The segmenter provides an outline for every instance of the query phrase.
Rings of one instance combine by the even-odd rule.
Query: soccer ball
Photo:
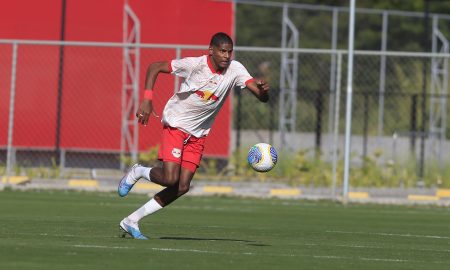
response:
[[[277,162],[277,153],[274,147],[269,144],[265,143],[258,143],[250,148],[247,158],[249,164],[255,171],[260,172],[267,172],[271,170],[275,166]]]

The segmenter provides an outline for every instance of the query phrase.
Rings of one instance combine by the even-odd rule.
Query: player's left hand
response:
[[[258,80],[256,83],[259,90],[266,92],[268,91],[270,87],[269,88],[269,84],[266,81],[262,80]]]

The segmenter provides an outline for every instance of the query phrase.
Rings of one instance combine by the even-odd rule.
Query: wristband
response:
[[[153,98],[153,90],[149,89],[146,89],[144,92],[144,99],[147,100],[152,100]]]

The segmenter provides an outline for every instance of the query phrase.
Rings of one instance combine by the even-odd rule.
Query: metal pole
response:
[[[347,83],[347,91],[346,114],[346,121],[345,140],[344,163],[344,173],[343,196],[343,202],[347,203],[348,199],[349,179],[350,148],[351,138],[352,99],[353,65],[353,58],[354,36],[355,12],[355,0],[350,0],[350,12],[348,44],[348,60]]]
[[[329,114],[328,129],[330,133],[332,133],[333,127],[333,115],[334,107],[333,109],[336,89],[336,55],[334,52],[332,55],[331,53],[330,77],[330,81],[329,85],[330,89],[329,102]],[[338,12],[339,12],[337,8],[335,8],[334,10],[333,8],[332,19],[332,39],[331,48],[332,50],[336,50],[337,44],[337,38],[338,16]]]
[[[425,139],[426,135],[425,131],[426,121],[426,97],[427,73],[428,65],[427,63],[428,59],[424,57],[423,61],[423,65],[422,94],[422,120],[421,135],[420,154],[419,175],[419,179],[416,186],[423,187],[424,185],[424,174],[425,152]],[[428,40],[429,36],[428,24],[429,12],[429,1],[425,0],[425,5],[424,28],[424,34],[423,39],[424,45],[423,45],[426,52],[429,52],[429,44]]]
[[[337,62],[337,71],[336,88],[336,92],[334,110],[335,110],[334,115],[334,126],[333,145],[332,143],[333,148],[332,169],[332,198],[335,199],[336,195],[337,170],[338,154],[337,156],[338,148],[339,124],[340,101],[341,85],[342,61],[342,53],[338,53]]]
[[[320,158],[321,150],[321,145],[322,129],[322,125],[323,105],[323,92],[319,89],[316,93],[315,107],[316,109],[316,116],[315,137],[315,152],[316,158]]]
[[[383,136],[384,122],[384,105],[385,91],[386,59],[386,55],[382,54],[380,61],[380,74],[379,97],[379,104],[378,127],[378,145],[381,146],[381,137]],[[387,48],[387,38],[388,18],[388,14],[385,10],[383,13],[382,32],[382,37],[381,52],[385,52]]]
[[[363,96],[364,100],[364,111],[363,116],[364,114],[363,129],[363,153],[362,155],[363,157],[365,161],[367,156],[368,150],[368,131],[369,113],[370,109],[369,94],[368,92],[364,92]]]
[[[121,139],[120,150],[121,148],[120,157],[120,169],[122,172],[125,168],[126,147],[127,143],[126,135],[128,131],[127,120],[128,122],[128,117],[126,108],[127,106],[127,92],[126,94],[128,81],[127,66],[128,62],[127,58],[128,52],[128,48],[124,46],[122,49],[122,82],[121,103],[122,117],[121,124],[122,122],[121,133]],[[127,12],[125,8],[123,10],[123,43],[128,43],[128,21]],[[125,7],[127,4],[126,0]]]
[[[56,118],[56,126],[55,143],[57,166],[60,162],[60,148],[61,132],[62,110],[63,91],[64,61],[64,45],[59,45],[59,58],[58,81],[57,103]],[[63,41],[65,40],[66,16],[66,0],[62,0],[61,24],[60,35],[60,40]]]
[[[235,90],[237,97],[237,98],[236,119],[235,117],[236,125],[236,147],[235,145],[236,151],[236,175],[240,174],[240,162],[241,156],[240,152],[241,142],[241,120],[242,96],[241,89],[237,88],[233,89]]]
[[[280,82],[279,80],[280,87],[279,100],[279,109],[280,113],[279,126],[281,148],[284,149],[286,144],[286,111],[285,105],[286,85],[285,78],[288,71],[286,67],[286,52],[282,52],[281,55]],[[282,28],[282,35],[281,46],[284,50],[287,46],[287,28],[286,19],[288,15],[288,6],[286,3],[283,7]]]
[[[415,158],[413,159],[416,160],[416,146],[417,126],[417,106],[418,94],[413,94],[411,98],[412,99],[411,103],[411,107],[410,114],[411,115],[410,120],[410,128],[411,132],[410,137],[410,148],[411,156]]]
[[[17,65],[18,43],[13,43],[12,60],[11,72],[10,95],[9,113],[8,126],[7,152],[6,176],[6,181],[5,186],[9,186],[10,175],[12,166],[13,148],[12,144],[13,140],[14,118],[15,93],[16,91],[16,73]]]
[[[131,17],[135,20],[134,24],[135,40],[134,44],[139,45],[134,49],[135,57],[134,61],[135,67],[134,73],[133,92],[133,102],[135,110],[139,107],[140,79],[141,65],[140,58],[141,60],[140,53],[140,46],[139,46],[141,42],[140,37],[140,22],[136,15],[132,11],[128,5],[131,11]],[[132,158],[134,162],[138,162],[139,142],[139,129],[138,122],[134,120],[133,123],[133,146],[131,150],[132,152]],[[134,116],[134,112],[132,112],[131,116]]]
[[[60,162],[59,166],[60,172],[60,176],[62,179],[65,175],[65,164],[66,150],[64,149],[63,148],[60,152]]]

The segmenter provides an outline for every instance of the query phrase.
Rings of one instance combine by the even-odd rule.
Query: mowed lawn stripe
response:
[[[152,216],[145,218],[140,224],[142,232],[150,237],[148,242],[119,237],[118,221],[150,199],[146,196],[133,194],[121,199],[114,193],[62,191],[7,191],[0,192],[0,269],[127,269],[143,267],[157,269],[324,269],[447,269],[450,261],[448,225],[450,221],[448,209],[428,206],[424,207],[352,204],[345,206],[332,202],[276,199],[257,199],[226,197],[185,197]]]

